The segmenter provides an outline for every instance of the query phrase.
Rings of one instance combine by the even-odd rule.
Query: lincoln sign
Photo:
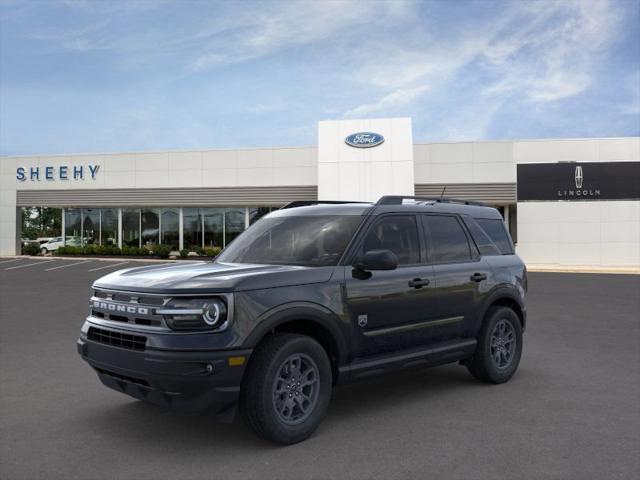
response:
[[[640,162],[581,162],[526,164],[517,165],[517,201],[544,201],[555,200],[572,201],[595,200],[635,200],[640,199]]]

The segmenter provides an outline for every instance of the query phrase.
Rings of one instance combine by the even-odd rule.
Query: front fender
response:
[[[256,319],[257,326],[247,337],[243,344],[243,348],[255,348],[265,335],[279,326],[291,321],[302,320],[312,322],[326,330],[333,337],[337,350],[339,366],[347,362],[348,343],[344,327],[339,316],[323,305],[311,302],[290,302],[275,307],[265,312]]]

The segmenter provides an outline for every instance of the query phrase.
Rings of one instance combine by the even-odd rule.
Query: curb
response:
[[[633,275],[640,275],[640,269],[632,267],[612,267],[608,268],[604,267],[601,268],[597,267],[572,267],[550,266],[531,266],[527,265],[527,271],[534,273],[573,273],[596,274],[610,274]]]

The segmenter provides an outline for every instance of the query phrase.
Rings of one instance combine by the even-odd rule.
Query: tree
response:
[[[60,236],[62,233],[62,223],[61,216],[62,212],[60,208],[44,207],[24,207],[22,210],[22,238],[35,239],[39,237],[49,237]]]

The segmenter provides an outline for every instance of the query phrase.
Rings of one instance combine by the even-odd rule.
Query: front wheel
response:
[[[41,253],[43,256],[48,254],[48,249],[46,248],[42,248],[41,251]]]
[[[251,362],[242,386],[240,402],[240,411],[248,426],[263,438],[282,444],[293,444],[308,438],[318,426],[326,413],[331,395],[332,383],[331,364],[323,347],[312,338],[298,334],[283,333],[270,336],[257,347],[251,358]]]
[[[523,341],[521,324],[518,315],[511,309],[507,307],[492,307],[487,313],[485,320],[480,332],[476,351],[468,366],[470,373],[476,378],[485,382],[497,384],[506,382],[513,376],[518,367],[522,352]]]

